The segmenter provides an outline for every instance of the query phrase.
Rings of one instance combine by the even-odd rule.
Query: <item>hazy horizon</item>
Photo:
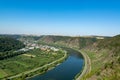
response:
[[[56,35],[75,36],[89,36],[93,35],[104,36],[114,36],[120,34],[120,1],[116,0],[71,0],[45,0],[41,1],[35,0],[10,0],[0,0],[0,34],[23,34],[42,35]]]
[[[66,35],[60,34],[62,35],[54,34],[16,34],[12,33],[14,34],[0,34],[1,35],[15,35],[28,36],[62,36],[75,37],[90,37],[95,36],[108,37],[113,37],[119,35],[120,35],[120,34],[116,34],[111,36],[105,35]]]

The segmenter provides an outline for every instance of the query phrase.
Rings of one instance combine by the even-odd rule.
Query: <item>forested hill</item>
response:
[[[44,36],[38,41],[42,43],[43,41],[43,43],[54,44],[63,46],[75,48],[80,48],[78,49],[84,48],[84,47],[89,45],[92,44],[97,41],[97,38],[95,37],[76,37],[62,36]]]
[[[118,49],[119,48],[120,50],[120,35],[116,35],[118,36],[115,36],[111,38],[102,40],[98,42],[98,47],[101,48],[107,48],[112,49],[110,48]]]
[[[87,48],[91,49],[94,48],[99,50],[104,49],[108,49],[114,51],[114,53],[118,53],[120,49],[120,35],[116,35],[118,36],[110,37],[96,36],[81,37],[76,37],[62,36],[42,36],[39,41],[40,42],[42,42],[50,44],[54,44],[70,47],[82,49],[83,48]]]
[[[3,52],[12,50],[16,50],[24,47],[24,44],[21,42],[13,38],[9,37],[0,36],[0,52]]]
[[[99,40],[92,45],[95,46],[90,48],[95,48],[96,49],[97,47],[98,50],[107,49],[110,51],[112,52],[110,53],[116,54],[120,54],[120,35],[119,35],[109,38],[101,40]]]
[[[92,69],[90,73],[86,76],[84,78],[88,80],[99,80],[97,79],[102,80],[119,80],[120,78],[120,35],[118,35],[110,38],[99,40],[98,40],[94,43],[92,45],[86,46],[87,47],[82,50],[86,51],[84,52],[88,54],[91,60]]]

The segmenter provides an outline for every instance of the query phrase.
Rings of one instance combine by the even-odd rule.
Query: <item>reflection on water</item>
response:
[[[83,64],[84,62],[83,57],[80,55],[81,54],[75,51],[71,51],[69,57],[65,60],[67,61],[65,61],[53,69],[49,71],[44,74],[36,76],[28,80],[73,80],[77,73],[79,73],[82,69]]]

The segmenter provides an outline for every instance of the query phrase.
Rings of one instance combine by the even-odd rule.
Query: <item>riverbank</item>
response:
[[[39,75],[29,79],[30,80],[49,80],[47,79],[54,80],[73,80],[76,75],[77,74],[81,71],[84,64],[84,60],[82,55],[77,51],[73,49],[69,49],[68,52],[68,58],[63,62],[59,65],[57,66],[53,69],[49,71],[48,71],[45,73],[41,75]]]
[[[33,74],[35,72],[41,70],[45,68],[45,71],[48,71],[51,67],[50,66],[54,67],[53,66],[53,65],[55,66],[60,63],[65,60],[67,56],[67,52],[65,50],[65,53],[63,57],[57,60],[45,65],[31,70],[18,74],[14,76],[9,77],[6,79],[13,79],[23,77],[21,76],[25,75],[25,77],[28,77],[26,75],[30,74],[31,72]],[[42,74],[44,72],[40,73],[36,72],[38,73],[36,74]],[[57,64],[55,65],[53,64]],[[31,75],[30,77],[32,77]]]
[[[83,71],[77,74],[75,78],[77,80],[82,80],[83,79],[84,80],[83,76],[86,76],[89,72],[90,74],[91,68],[91,61],[87,54],[82,51],[79,50],[79,51],[83,56],[85,62],[84,63]]]

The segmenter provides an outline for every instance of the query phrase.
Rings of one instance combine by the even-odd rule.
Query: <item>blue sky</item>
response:
[[[113,36],[119,34],[120,34],[120,1],[118,0],[0,0],[0,34],[29,34],[48,35],[69,35],[73,36],[84,35],[96,35],[109,36]]]

